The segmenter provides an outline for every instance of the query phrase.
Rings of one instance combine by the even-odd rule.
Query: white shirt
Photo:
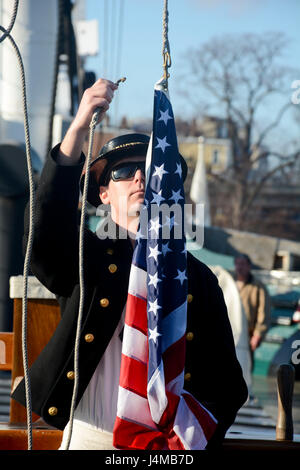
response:
[[[101,431],[112,432],[117,412],[117,405],[122,347],[122,342],[119,335],[122,331],[124,324],[126,305],[125,306],[120,321],[95,371],[74,413],[74,420],[82,422],[89,425],[93,428]]]

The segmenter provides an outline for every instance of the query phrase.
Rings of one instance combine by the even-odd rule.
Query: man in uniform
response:
[[[132,234],[137,230],[138,218],[135,212],[144,199],[145,185],[145,160],[149,137],[138,134],[127,134],[112,140],[105,145],[91,167],[88,200],[97,207],[102,202],[111,206],[111,223],[115,224],[117,235],[121,229],[128,232],[127,238],[119,236],[100,239],[96,234],[86,229],[84,250],[85,268],[85,298],[79,354],[79,386],[70,449],[112,449],[112,432],[116,414],[124,315],[133,250]],[[79,184],[84,164],[82,149],[93,113],[99,107],[102,111],[98,120],[102,120],[118,86],[107,80],[99,79],[83,96],[77,114],[62,143],[54,148],[48,158],[41,176],[36,197],[36,216],[31,265],[33,274],[51,291],[56,294],[61,308],[61,320],[51,339],[30,369],[32,404],[33,411],[54,427],[67,430],[74,379],[74,350],[80,294],[78,260],[79,245],[78,216]],[[206,448],[213,448],[220,445],[238,410],[247,399],[247,389],[236,356],[232,334],[222,293],[216,278],[209,268],[188,253],[187,262],[188,286],[189,290],[187,320],[185,382],[184,388],[195,396],[218,420],[217,429]],[[24,380],[13,393],[13,398],[25,405]],[[25,219],[25,243],[28,235],[28,213]],[[183,177],[188,168],[182,158]]]

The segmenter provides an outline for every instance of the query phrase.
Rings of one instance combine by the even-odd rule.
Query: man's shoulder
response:
[[[187,251],[187,264],[188,272],[190,275],[197,274],[211,280],[216,279],[216,277],[212,270],[204,263],[197,258],[191,253]]]

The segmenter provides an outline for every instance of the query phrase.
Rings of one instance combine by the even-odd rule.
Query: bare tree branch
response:
[[[249,198],[247,202],[244,206],[241,214],[245,214],[250,208],[254,201],[261,191],[266,181],[271,178],[274,174],[283,169],[289,166],[293,166],[295,164],[295,160],[299,158],[300,157],[300,153],[297,153],[293,158],[275,167],[264,175],[256,186],[254,190]]]

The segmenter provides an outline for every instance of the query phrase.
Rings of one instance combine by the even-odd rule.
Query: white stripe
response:
[[[152,419],[148,403],[146,399],[120,386],[119,387],[118,403],[117,412],[117,416],[122,419],[129,420],[141,425],[144,425],[152,429],[157,429]]]
[[[147,272],[140,268],[132,264],[130,274],[128,291],[131,295],[139,297],[145,299],[147,298]]]
[[[161,362],[159,366],[155,371],[150,380],[147,387],[147,392],[149,404],[153,421],[158,424],[166,408],[168,403],[167,398],[165,392],[165,388],[164,373],[163,362]]]
[[[184,383],[184,369],[179,375],[169,382],[166,386],[167,391],[179,396],[181,395]]]
[[[136,329],[126,324],[125,323],[123,338],[122,353],[130,357],[138,360],[144,363],[147,363],[148,350],[147,349],[147,337],[143,333]]]
[[[164,319],[162,323],[163,334],[162,343],[162,350],[163,352],[171,345],[177,341],[185,334],[186,328],[186,314],[187,302],[185,301],[184,303],[167,315]]]
[[[153,137],[153,133],[151,133],[150,140],[148,146],[146,157],[146,189],[149,183],[151,166],[152,159],[152,155]]]
[[[209,414],[212,420],[213,420],[217,425],[218,421],[210,411],[201,403],[197,401],[193,395],[189,392],[183,389],[182,392],[182,394],[186,394],[191,396],[194,400],[198,402],[199,406],[204,409],[207,413],[208,414]]]
[[[206,448],[207,442],[205,435],[201,426],[199,422],[194,415],[186,403],[183,397],[181,397],[178,406],[173,428],[175,433],[177,434],[180,439],[186,450],[202,450]]]

